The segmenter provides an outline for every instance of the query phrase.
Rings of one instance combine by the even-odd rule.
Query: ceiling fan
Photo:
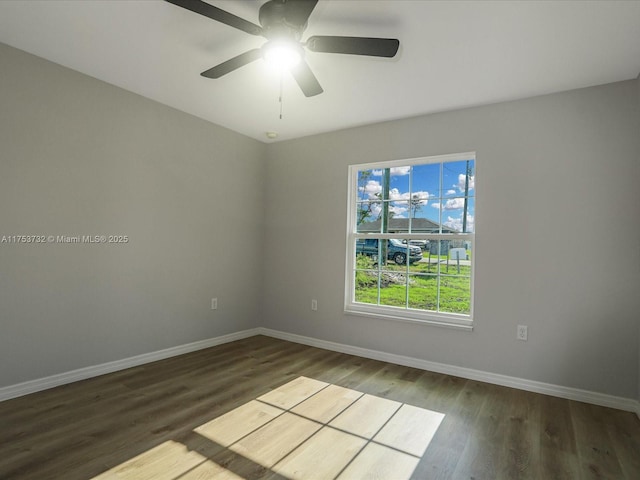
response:
[[[395,56],[399,47],[398,39],[337,36],[313,36],[301,43],[301,38],[311,14],[319,0],[269,0],[259,8],[259,20],[260,26],[205,2],[201,0],[165,0],[171,3],[250,34],[265,37],[268,41],[260,48],[252,49],[211,68],[201,73],[202,76],[216,79],[261,58],[285,57],[290,65],[290,71],[306,97],[312,97],[324,91],[304,58],[304,48],[314,52],[349,54],[391,58]]]

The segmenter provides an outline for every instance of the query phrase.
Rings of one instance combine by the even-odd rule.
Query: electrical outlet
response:
[[[212,298],[211,301],[211,308],[212,310],[216,310],[218,307],[218,299],[216,298]]]
[[[518,325],[517,328],[517,337],[516,337],[518,340],[527,341],[528,337],[528,327],[524,325]]]
[[[316,299],[312,299],[311,302],[311,310],[316,311],[317,311],[317,301]]]

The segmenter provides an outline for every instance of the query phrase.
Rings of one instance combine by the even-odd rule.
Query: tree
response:
[[[426,204],[427,199],[423,198],[417,194],[413,194],[410,200],[410,214],[411,218],[415,218],[417,214],[422,208],[422,206]]]
[[[366,202],[358,202],[357,207],[357,226],[364,222],[373,215],[374,208],[380,204],[381,194],[376,192],[373,196],[377,199]],[[359,172],[359,180],[358,191],[365,191],[367,185],[373,174],[372,170],[366,170]]]

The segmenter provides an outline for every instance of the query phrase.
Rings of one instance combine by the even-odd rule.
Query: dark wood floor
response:
[[[442,422],[412,476],[421,479],[640,479],[640,421],[634,414],[425,371],[304,346],[263,336],[259,336],[118,372],[0,403],[0,479],[90,479],[170,440],[200,451],[194,429],[296,378],[303,376],[445,414]],[[283,478],[272,471],[220,446],[204,451],[207,456],[242,478]]]

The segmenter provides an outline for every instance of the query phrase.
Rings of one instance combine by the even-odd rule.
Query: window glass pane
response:
[[[390,239],[388,243],[388,257],[389,263],[394,263],[401,266],[406,267],[408,260],[409,264],[413,264],[422,260],[422,251],[419,247],[409,244],[406,239]],[[406,271],[406,268],[402,269]]]
[[[395,274],[388,272],[382,272],[380,279],[380,305],[400,307],[406,307],[406,297],[407,293],[406,280],[406,276]]]
[[[426,273],[437,274],[440,270],[440,266],[441,258],[438,253],[438,240],[428,240],[427,242],[426,249],[423,253],[423,258],[422,262],[418,266],[421,273]]]
[[[427,211],[429,200],[429,194],[425,190],[420,192],[412,192],[410,198],[408,202],[408,216],[413,219],[418,218],[424,218],[428,213],[428,209]]]
[[[434,198],[436,199],[440,197],[440,173],[441,165],[437,163],[435,164],[415,165],[412,169],[412,181],[411,188],[412,194],[416,194],[422,197],[427,196],[428,199]]]
[[[416,212],[415,216],[412,222],[412,233],[441,233],[441,215],[443,203],[442,199],[434,198],[428,202],[427,206]]]
[[[475,177],[473,176],[474,164],[474,160],[464,161],[459,161],[443,163],[443,177],[442,186],[444,195],[441,197],[458,196],[473,196],[475,189]]]
[[[380,233],[381,231],[381,220],[380,222],[381,205],[381,201],[369,201],[367,202],[358,202],[356,206],[356,231],[364,233],[373,233],[371,232]]]
[[[471,296],[470,277],[466,276],[456,276],[440,275],[439,311],[449,313],[466,314],[470,314],[470,302]]]
[[[409,205],[409,201],[392,201],[383,203],[383,210],[382,214],[383,218],[387,218],[386,227],[386,232],[385,229],[385,225],[382,226],[383,230],[383,233],[405,233],[409,231],[409,218],[408,220]]]
[[[430,265],[428,260],[429,250],[429,241],[426,239],[410,239],[408,242],[411,250],[410,255],[409,273],[429,273],[429,267]]]
[[[362,170],[358,171],[357,186],[358,191],[357,194],[358,201],[382,199],[382,180],[380,176],[375,176],[373,170]]]
[[[471,272],[471,245],[469,241],[461,240],[452,240],[450,242],[446,264],[441,264],[441,272],[445,274],[461,275],[470,276]],[[446,268],[442,268],[443,265]]]
[[[430,246],[429,253],[431,256],[431,261],[439,264],[440,263],[447,260],[449,248],[450,240],[430,240]]]
[[[458,233],[462,232],[466,233],[473,232],[474,224],[473,222],[474,218],[474,198],[453,197],[455,198],[443,199],[442,208],[442,229],[443,233]]]
[[[355,246],[356,269],[378,269],[378,260],[380,257],[380,252],[381,246],[379,240],[375,238],[367,238],[363,239],[356,239]]]
[[[389,194],[388,198],[391,200],[408,200],[410,187],[410,175],[412,167],[408,166],[403,167],[394,167],[390,168],[389,176],[390,180]]]
[[[356,286],[355,293],[354,302],[376,305],[378,304],[378,290],[376,286],[371,287],[367,286],[366,287],[360,286]],[[364,274],[356,273],[357,277],[359,278]]]
[[[357,270],[355,273],[355,296],[354,300],[357,302],[373,304],[378,304],[378,274],[374,271],[367,271]]]
[[[470,217],[469,209],[473,210],[473,199],[469,198],[455,197],[453,198],[443,199],[442,207],[442,233],[452,233],[469,232],[472,226],[469,221]]]
[[[440,213],[440,182],[441,164],[413,165],[412,172],[412,177],[410,203],[411,233],[439,233]]]
[[[355,249],[356,253],[355,260],[355,270],[354,299],[356,302],[378,304],[379,261],[380,247],[378,239],[366,239],[357,239],[355,243]]]
[[[411,308],[433,311],[437,311],[438,283],[438,276],[434,275],[410,275],[409,280],[409,290],[408,307]]]

